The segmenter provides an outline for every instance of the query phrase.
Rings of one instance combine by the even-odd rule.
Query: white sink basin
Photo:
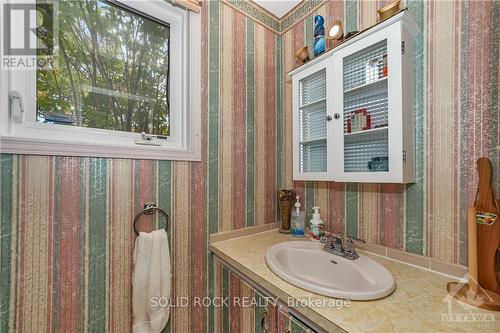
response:
[[[267,250],[265,260],[270,269],[281,278],[292,284],[309,291],[327,296],[353,300],[372,300],[385,297],[392,293],[395,288],[395,282],[391,273],[384,266],[361,254],[357,260],[349,260],[322,250],[324,244],[306,241],[291,241],[277,244]]]

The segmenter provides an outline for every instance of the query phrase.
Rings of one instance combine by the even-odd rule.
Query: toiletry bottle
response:
[[[302,237],[306,234],[304,233],[305,227],[305,212],[301,212],[300,209],[301,205],[299,201],[300,197],[301,196],[296,196],[295,211],[292,212],[291,218],[292,222],[291,231],[292,236],[297,237]]]
[[[312,219],[310,221],[309,230],[309,234],[310,240],[317,241],[321,240],[320,239],[323,235],[324,223],[322,219],[321,218],[319,211],[320,207],[313,207],[314,212],[313,215]]]

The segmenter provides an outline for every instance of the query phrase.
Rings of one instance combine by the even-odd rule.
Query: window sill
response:
[[[35,155],[81,156],[88,157],[118,158],[137,159],[171,160],[192,161],[201,161],[201,154],[200,147],[192,147],[192,149],[183,149],[163,148],[156,146],[132,145],[123,145],[95,143],[85,143],[65,141],[64,142],[44,139],[45,140],[8,136],[0,136],[0,153]]]

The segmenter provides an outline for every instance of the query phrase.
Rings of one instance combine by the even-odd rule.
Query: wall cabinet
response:
[[[414,182],[414,143],[413,84],[413,39],[419,31],[408,12],[402,12],[343,43],[336,48],[289,73],[292,78],[293,92],[294,180],[323,180],[349,182],[405,183]]]
[[[277,304],[277,299],[249,283],[244,278],[218,259],[215,262],[215,286],[213,301],[215,313],[215,327],[214,331],[218,333],[288,333],[312,333],[317,332],[309,326],[292,315],[284,304]]]

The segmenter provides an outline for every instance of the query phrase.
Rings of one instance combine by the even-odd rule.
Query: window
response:
[[[78,1],[59,1],[48,7],[45,3],[37,2],[35,10],[36,30],[36,69],[12,66],[2,69],[2,97],[5,96],[4,87],[8,86],[8,117],[2,111],[2,125],[5,118],[8,125],[2,127],[2,151],[21,153],[199,160],[199,46],[199,16],[176,7],[162,0],[145,1],[122,1],[84,0]],[[22,28],[19,33],[11,31],[10,43],[24,38]],[[54,43],[54,48],[48,52],[42,47]],[[3,30],[12,28],[4,25]],[[12,9],[3,7],[4,11]]]
[[[165,136],[169,135],[169,91],[168,86],[169,66],[169,25],[151,18],[142,16],[115,4],[103,1],[90,0],[85,2],[77,1],[66,1],[59,4],[59,27],[63,32],[59,37],[59,47],[55,56],[56,67],[37,71],[37,122],[48,123],[131,132],[145,132]],[[48,35],[42,35],[42,42],[47,43],[44,39],[52,37]]]

